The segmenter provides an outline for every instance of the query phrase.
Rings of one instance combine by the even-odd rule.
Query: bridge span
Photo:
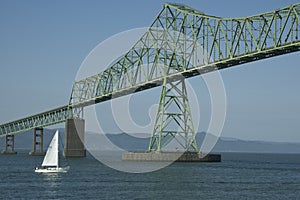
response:
[[[239,18],[224,18],[208,15],[188,6],[175,4],[165,4],[151,25],[134,46],[106,69],[98,74],[76,81],[73,85],[69,102],[64,106],[0,125],[0,137],[6,137],[6,152],[13,152],[14,135],[26,131],[34,129],[35,135],[42,138],[42,133],[37,133],[44,127],[65,122],[70,130],[74,131],[74,121],[80,121],[84,107],[159,86],[163,86],[161,98],[166,101],[161,101],[148,149],[150,151],[159,151],[178,135],[183,139],[181,146],[186,150],[190,149],[198,152],[198,147],[195,141],[195,133],[191,119],[184,81],[187,78],[263,59],[299,51],[300,47],[300,2],[287,7],[251,16]],[[166,102],[172,103],[185,102],[179,106],[181,111],[172,116],[164,111],[168,106]],[[176,121],[177,125],[183,127],[182,132],[173,130],[165,130],[165,126],[171,120]],[[181,87],[179,94],[168,100],[166,85],[169,85],[175,90]],[[84,132],[84,123],[80,122],[83,127],[79,132]],[[66,136],[66,143],[69,137]]]

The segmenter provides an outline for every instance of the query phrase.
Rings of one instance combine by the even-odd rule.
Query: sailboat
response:
[[[63,172],[67,172],[69,167],[64,168],[60,167],[59,166],[59,150],[58,152],[59,145],[58,140],[59,142],[59,134],[58,130],[57,130],[54,135],[49,146],[43,161],[40,167],[36,167],[35,170],[35,172],[40,173],[48,173]]]

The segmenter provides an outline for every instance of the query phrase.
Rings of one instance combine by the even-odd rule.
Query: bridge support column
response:
[[[1,152],[4,154],[14,154],[18,153],[14,151],[14,135],[6,135],[5,140],[5,149]]]
[[[35,128],[34,130],[33,147],[33,151],[30,152],[29,155],[36,156],[41,156],[45,155],[45,152],[43,150],[43,128]]]
[[[215,154],[202,154],[199,150],[196,139],[196,133],[194,129],[191,111],[188,99],[187,90],[184,77],[183,79],[173,82],[167,83],[166,77],[164,80],[158,110],[156,115],[155,122],[148,149],[148,152],[138,152],[122,153],[122,160],[131,161],[155,161],[170,162],[174,161],[185,162],[221,162],[221,155]]]
[[[196,139],[196,134],[194,129],[192,117],[190,109],[185,81],[184,76],[179,81],[167,83],[166,78],[165,78],[161,93],[159,105],[155,121],[155,123],[151,137],[149,146],[147,151],[155,151],[159,152],[169,150],[167,151],[173,150],[184,151],[182,152],[189,151],[197,152],[199,151]]]
[[[85,121],[82,119],[67,119],[65,127],[65,144],[63,154],[66,157],[85,157],[86,155],[86,151],[84,145],[84,143]]]

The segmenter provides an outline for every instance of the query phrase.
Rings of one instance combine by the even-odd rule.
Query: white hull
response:
[[[36,167],[35,172],[40,173],[62,173],[60,172],[64,173],[68,171],[69,167],[63,168],[49,167],[44,169],[42,168],[37,168]]]

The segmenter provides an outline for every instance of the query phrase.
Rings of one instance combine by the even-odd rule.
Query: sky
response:
[[[106,1],[74,1],[0,0],[0,90],[1,94],[0,103],[0,124],[68,104],[72,86],[79,68],[86,57],[98,44],[111,36],[131,29],[149,26],[161,9],[164,2],[159,0],[145,1],[118,1],[114,0]],[[226,88],[227,103],[227,110],[225,124],[221,136],[252,140],[259,140],[283,142],[300,142],[300,107],[299,78],[300,71],[299,64],[300,52],[289,54],[246,64],[220,71]],[[223,17],[240,17],[257,14],[287,6],[299,2],[295,0],[254,0],[250,1],[240,0],[201,0],[177,1],[172,0],[168,2],[185,4],[207,14]],[[158,103],[160,88],[138,94],[131,102],[130,110],[137,123],[143,125],[149,123],[148,108],[144,109],[145,100],[150,103]],[[198,96],[201,113],[201,122],[198,131],[206,131],[209,120],[209,96],[201,77],[195,77],[188,80]],[[109,115],[111,108],[109,103],[104,103],[96,107],[107,132],[118,132],[118,128]]]

